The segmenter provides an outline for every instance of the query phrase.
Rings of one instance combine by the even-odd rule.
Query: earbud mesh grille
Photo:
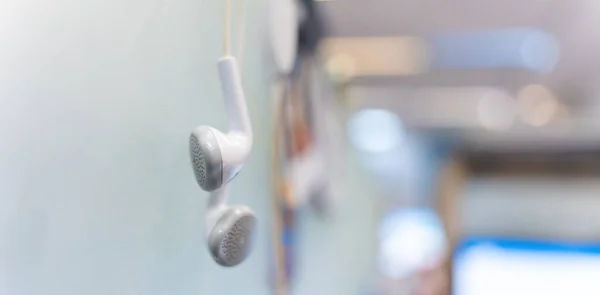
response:
[[[252,245],[252,234],[256,219],[252,216],[245,216],[236,221],[229,232],[225,234],[220,245],[220,250],[225,260],[230,263],[236,264],[242,261],[248,254]]]
[[[196,179],[199,185],[203,188],[206,184],[206,163],[204,154],[200,148],[200,144],[197,138],[193,134],[190,137],[190,150],[192,162],[193,167]]]

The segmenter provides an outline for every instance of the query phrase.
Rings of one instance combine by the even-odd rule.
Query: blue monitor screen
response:
[[[453,295],[530,295],[534,294],[555,295],[600,295],[600,244],[583,244],[556,242],[490,238],[471,238],[462,243],[457,249],[454,256],[453,273]]]

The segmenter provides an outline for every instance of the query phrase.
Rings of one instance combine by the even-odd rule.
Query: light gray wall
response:
[[[218,268],[209,258],[202,235],[205,195],[195,184],[187,155],[188,134],[194,126],[203,123],[225,129],[225,120],[215,63],[221,52],[223,1],[189,0],[100,0],[24,0],[0,2],[0,204],[0,294],[212,294],[267,294],[266,275],[266,217],[261,219],[262,231],[256,251],[246,263],[235,269]],[[268,164],[270,104],[261,56],[261,45],[266,12],[262,1],[248,0],[248,25],[244,79],[256,140],[251,158],[233,186],[232,201],[248,203],[261,216],[268,216],[269,173]]]
[[[254,253],[243,265],[232,269],[219,268],[208,256],[202,232],[204,208],[207,195],[195,184],[188,158],[188,134],[196,124],[209,124],[222,129],[226,128],[215,63],[221,54],[223,1],[189,0],[100,0],[24,0],[0,2],[0,190],[0,294],[258,294],[268,294],[267,245],[271,214],[269,164],[271,106],[263,50],[266,8],[262,0],[248,0],[248,27],[243,77],[255,135],[255,146],[249,162],[232,187],[232,202],[250,204],[260,218],[260,232]],[[297,281],[294,294],[354,294],[370,271],[376,232],[376,199],[351,150],[343,140],[343,125],[336,131],[340,141],[336,190],[338,209],[328,221],[323,221],[308,213],[302,213]]]
[[[332,163],[331,176],[332,184],[331,191],[334,206],[331,214],[324,218],[320,218],[311,212],[301,213],[298,256],[298,273],[292,295],[346,295],[363,294],[375,269],[375,257],[378,238],[378,224],[381,213],[380,205],[383,198],[370,174],[360,162],[356,152],[345,138],[345,128],[339,114],[328,112],[325,125],[330,126],[328,142],[332,145],[333,151],[328,159]]]

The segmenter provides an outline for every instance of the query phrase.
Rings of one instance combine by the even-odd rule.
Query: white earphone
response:
[[[205,221],[205,236],[211,255],[216,262],[223,266],[235,266],[242,262],[249,254],[252,246],[257,219],[252,211],[246,206],[236,205],[230,206],[226,204],[229,184],[241,170],[251,151],[253,143],[253,135],[244,95],[238,66],[235,58],[229,55],[229,9],[230,3],[226,0],[225,47],[225,56],[218,60],[218,71],[224,99],[229,129],[227,133],[223,133],[215,128],[204,125],[196,127],[192,132],[189,139],[189,146],[192,165],[197,183],[204,190],[210,192]]]
[[[253,142],[253,136],[237,65],[234,57],[226,56],[218,61],[219,76],[224,97],[229,127],[229,131],[225,134],[215,128],[204,125],[196,127],[192,132],[190,138],[190,150],[192,163],[196,179],[201,188],[210,192],[219,188],[233,179],[242,168],[251,150]]]
[[[219,265],[226,266],[234,266],[244,261],[251,251],[257,219],[252,211],[248,207],[239,205],[230,206],[226,205],[226,201],[228,194],[228,188],[226,184],[224,187],[211,192],[206,214],[205,235],[210,253],[213,258]]]
[[[215,128],[203,125],[195,128],[190,135],[190,154],[193,168],[197,182],[202,189],[211,192],[206,213],[205,234],[210,252],[214,260],[222,266],[234,266],[242,262],[248,255],[253,243],[253,237],[257,220],[253,212],[247,206],[229,206],[225,204],[228,194],[228,184],[241,170],[252,148],[253,136],[238,68],[234,57],[226,56],[218,61],[219,76],[224,97],[229,127],[229,131],[225,134]]]

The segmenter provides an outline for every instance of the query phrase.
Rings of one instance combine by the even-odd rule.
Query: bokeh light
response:
[[[442,224],[434,210],[426,208],[404,208],[391,211],[382,221],[380,227],[380,245],[379,264],[381,272],[387,277],[398,278],[402,278],[410,275],[421,269],[429,267],[440,261],[445,253],[446,243]]]
[[[353,145],[360,151],[374,153],[378,153],[390,151],[401,146],[405,134],[403,126],[400,120],[396,114],[388,110],[378,109],[367,109],[356,112],[350,119],[348,123],[348,135]]]

